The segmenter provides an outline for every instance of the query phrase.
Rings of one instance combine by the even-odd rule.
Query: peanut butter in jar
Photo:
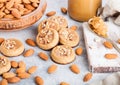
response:
[[[68,10],[70,17],[78,21],[87,21],[94,16],[96,16],[98,8],[101,7],[102,0],[68,0]]]

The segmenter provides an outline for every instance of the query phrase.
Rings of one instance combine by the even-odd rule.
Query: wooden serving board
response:
[[[89,30],[89,26],[87,22],[83,23],[83,26],[84,38],[87,51],[87,55],[89,64],[89,67],[90,71],[100,73],[109,72],[113,72],[120,71],[120,53],[118,52],[113,48],[114,49],[109,49],[104,47],[103,42],[106,41],[105,39],[98,36]],[[119,48],[120,48],[120,44],[117,43],[117,40],[120,39],[120,27],[116,25],[111,22],[106,22],[106,24],[108,28],[108,33],[107,33],[110,39],[111,39],[116,43]],[[114,59],[107,59],[103,56],[108,53],[114,53],[118,55],[118,58]]]

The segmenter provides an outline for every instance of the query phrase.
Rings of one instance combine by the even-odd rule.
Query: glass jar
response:
[[[72,18],[78,21],[87,21],[94,16],[96,16],[98,8],[101,7],[102,0],[68,0],[68,12],[71,18]]]

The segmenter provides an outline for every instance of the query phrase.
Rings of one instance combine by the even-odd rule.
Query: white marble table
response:
[[[24,43],[25,47],[25,49],[33,48],[35,50],[35,54],[32,56],[28,58],[24,58],[22,55],[17,57],[10,58],[10,60],[14,60],[18,61],[23,60],[27,64],[27,68],[34,65],[38,66],[37,72],[36,72],[28,79],[24,79],[20,81],[21,82],[14,84],[10,84],[13,85],[35,85],[34,81],[34,77],[38,75],[42,77],[44,79],[45,85],[60,85],[58,84],[62,81],[65,81],[69,83],[71,84],[69,85],[86,85],[91,82],[105,78],[105,77],[110,74],[93,74],[93,77],[89,82],[85,83],[83,82],[83,78],[86,73],[89,72],[88,67],[87,58],[84,42],[82,31],[82,23],[74,21],[75,20],[70,19],[68,15],[63,15],[60,10],[61,7],[66,7],[67,9],[67,0],[47,0],[47,4],[48,4],[46,11],[46,13],[52,10],[55,10],[57,13],[57,15],[62,15],[68,20],[69,26],[76,25],[79,27],[77,31],[78,31],[79,34],[81,39],[78,47],[80,47],[79,46],[84,48],[84,52],[82,56],[76,56],[76,60],[72,63],[67,65],[58,65],[58,68],[56,72],[52,74],[48,74],[47,72],[47,68],[52,64],[56,64],[50,59],[50,57],[48,61],[44,61],[42,60],[37,56],[38,52],[43,51],[37,47],[33,47],[35,48],[28,46],[25,42],[25,40],[28,38],[34,39],[34,41],[37,34],[37,27],[40,21],[46,18],[45,14],[36,24],[35,24],[29,28],[24,30],[11,32],[0,32],[0,37],[9,38],[16,38],[20,40]],[[79,66],[81,73],[76,75],[69,70],[69,66],[72,64],[76,64]],[[50,52],[46,51],[43,52],[45,52],[49,55]]]

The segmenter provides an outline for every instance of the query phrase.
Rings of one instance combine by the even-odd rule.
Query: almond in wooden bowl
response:
[[[37,4],[34,4],[36,3],[30,5],[28,2],[24,2],[20,3],[18,7],[25,7],[25,10],[33,10],[32,12],[30,11],[25,11],[27,12],[23,14],[22,11],[21,12],[15,9],[16,7],[17,9],[17,7],[16,3],[18,3],[17,1],[14,5],[14,6],[7,5],[10,6],[6,8],[6,12],[5,14],[4,12],[5,10],[3,9],[4,11],[1,13],[0,14],[3,14],[3,16],[4,17],[0,18],[0,31],[5,31],[9,30],[7,31],[14,30],[20,30],[31,26],[32,25],[41,18],[45,10],[47,5],[46,0],[38,0],[39,1],[38,7],[36,7],[34,6],[37,6]],[[34,9],[33,9],[33,5],[34,7],[36,8]],[[12,14],[9,14],[9,10],[10,12]],[[28,0],[26,1],[30,1],[32,0]],[[8,0],[11,1],[13,0]],[[34,0],[36,1],[38,1],[36,0]],[[7,3],[6,1],[5,3]],[[31,3],[33,3],[32,1]],[[20,9],[22,10],[24,9]],[[14,18],[13,16],[14,14]],[[18,13],[19,12],[21,13]],[[6,14],[8,15],[5,15]]]

